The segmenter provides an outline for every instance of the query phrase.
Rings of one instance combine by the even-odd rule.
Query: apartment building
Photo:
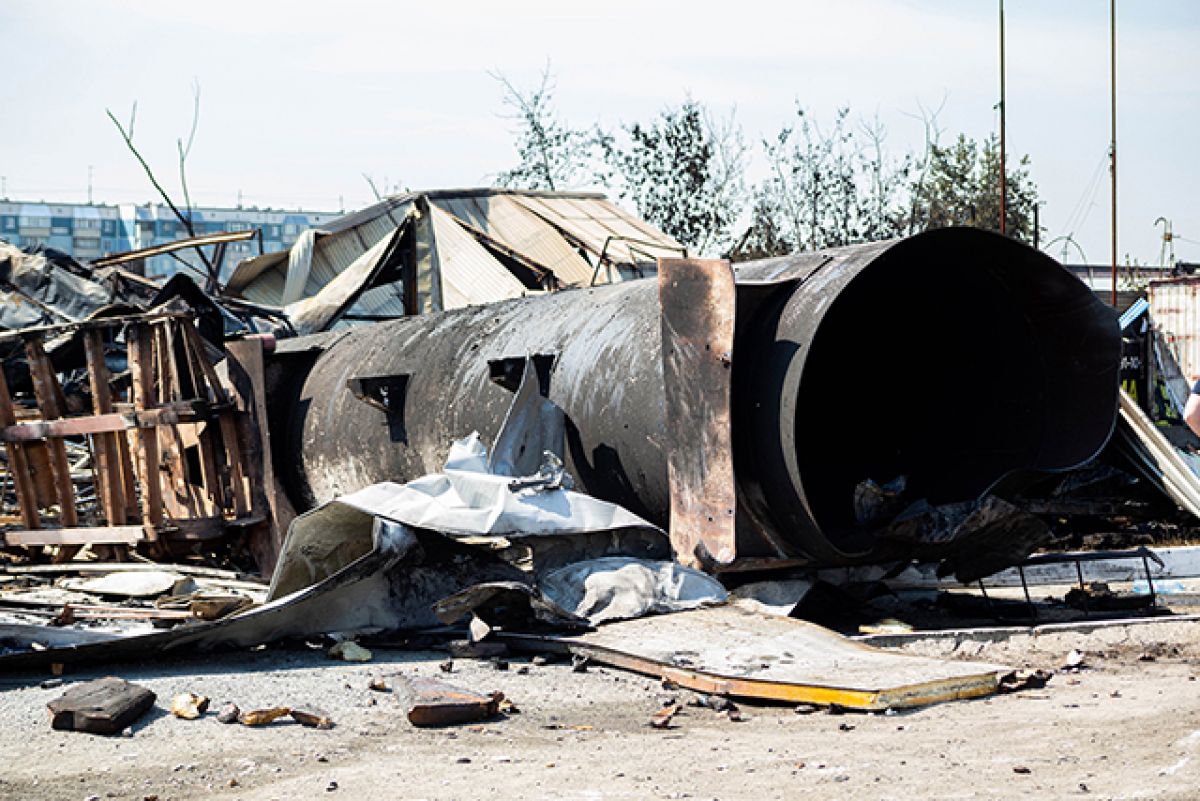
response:
[[[0,200],[0,238],[19,247],[41,245],[62,250],[82,261],[88,261],[104,255],[154,246],[186,237],[188,233],[169,207],[163,204],[85,204]],[[191,217],[197,235],[222,231],[260,230],[262,253],[288,249],[302,231],[341,216],[340,212],[246,208],[194,208]],[[238,261],[259,252],[259,240],[230,243],[227,249],[225,271],[229,272]],[[147,259],[146,274],[152,276],[168,276],[182,266],[170,254]],[[195,257],[188,250],[176,255],[190,261]]]

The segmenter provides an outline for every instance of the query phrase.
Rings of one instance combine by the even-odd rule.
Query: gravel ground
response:
[[[270,650],[131,665],[67,675],[66,683],[112,674],[145,685],[158,694],[157,706],[122,736],[106,737],[50,730],[46,706],[63,688],[41,688],[46,675],[0,676],[0,799],[364,799],[557,798],[561,799],[992,798],[1196,798],[1200,767],[1200,630],[1195,622],[1165,622],[1079,634],[1024,635],[994,643],[947,640],[909,643],[905,649],[954,658],[978,658],[1020,666],[1056,667],[1073,648],[1086,653],[1085,670],[1057,674],[1045,688],[896,714],[798,714],[788,707],[741,703],[742,722],[707,708],[687,706],[669,730],[653,729],[647,720],[666,701],[696,698],[631,673],[595,666],[580,674],[564,663],[537,665],[515,657],[506,672],[485,661],[455,660],[452,675],[441,672],[442,653],[377,650],[371,664],[332,662],[319,651]],[[371,677],[435,676],[478,691],[501,690],[521,711],[480,725],[415,730],[406,720],[398,694],[369,691]],[[262,729],[219,724],[213,713],[229,700],[243,708],[312,705],[331,713],[337,727],[326,732],[281,722]],[[214,704],[200,720],[178,720],[166,711],[174,694],[186,691],[208,695]]]

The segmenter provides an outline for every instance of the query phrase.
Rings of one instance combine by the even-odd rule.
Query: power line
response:
[[[1069,232],[1073,233],[1082,227],[1094,206],[1094,202],[1103,173],[1109,158],[1110,157],[1106,148],[1098,160],[1092,175],[1082,194],[1062,227]]]

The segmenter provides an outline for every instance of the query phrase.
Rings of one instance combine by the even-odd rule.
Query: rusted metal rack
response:
[[[131,545],[163,556],[197,541],[219,538],[232,527],[243,529],[270,522],[262,479],[262,448],[254,412],[261,406],[218,377],[210,347],[199,335],[190,314],[163,311],[132,317],[93,320],[66,326],[30,329],[5,335],[22,339],[35,404],[17,407],[0,370],[0,436],[15,492],[22,528],[2,532],[4,546],[58,547],[57,560],[69,559],[85,545],[110,558],[122,558]],[[71,413],[60,380],[46,350],[47,339],[71,336],[82,344],[91,401],[88,413]],[[91,454],[91,481],[97,502],[85,512],[77,502],[89,477],[73,476],[66,443],[84,442]],[[113,376],[104,356],[122,338],[129,372]]]

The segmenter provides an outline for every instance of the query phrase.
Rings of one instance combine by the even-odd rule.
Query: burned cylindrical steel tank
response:
[[[872,557],[872,534],[855,525],[852,496],[860,481],[906,476],[911,495],[937,503],[974,498],[1018,471],[1055,471],[1077,466],[1100,451],[1115,424],[1120,338],[1115,314],[1050,257],[1009,239],[973,229],[945,229],[898,240],[737,265],[736,334],[731,358],[733,465],[738,492],[738,556],[796,558],[842,564]],[[524,358],[533,356],[548,396],[566,411],[567,462],[579,488],[665,526],[670,508],[666,453],[687,443],[667,442],[658,282],[646,279],[371,325],[346,332],[307,363],[292,360],[293,395],[275,403],[275,447],[292,497],[301,509],[380,480],[402,481],[440,470],[451,441],[477,430],[487,439],[499,429]]]

